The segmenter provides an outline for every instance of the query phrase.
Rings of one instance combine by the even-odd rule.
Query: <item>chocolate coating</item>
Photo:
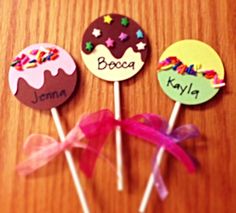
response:
[[[136,22],[129,18],[128,17],[117,14],[109,14],[113,20],[110,24],[104,23],[104,16],[102,16],[98,18],[90,24],[86,31],[85,31],[82,42],[82,51],[87,54],[93,53],[91,52],[93,51],[89,52],[85,47],[86,47],[86,42],[91,42],[94,46],[95,49],[96,45],[101,44],[106,45],[105,42],[109,37],[115,41],[114,43],[114,47],[109,48],[110,51],[113,56],[118,59],[122,57],[126,50],[130,47],[132,47],[135,52],[140,52],[141,54],[142,61],[145,61],[146,58],[148,53],[148,49],[147,47],[143,50],[138,50],[136,44],[140,42],[148,43],[148,40],[144,32],[141,28]],[[119,40],[119,36],[121,32],[128,34],[128,36],[127,40],[123,41]],[[102,30],[101,31],[101,36],[97,37],[95,37],[92,33],[94,28]],[[120,23],[122,18],[128,18],[129,22],[128,26],[124,26]],[[137,38],[136,33],[139,29],[142,30],[144,37],[142,38]]]
[[[75,88],[77,80],[77,73],[76,71],[74,72],[70,75],[66,74],[62,69],[58,69],[58,73],[56,76],[52,76],[50,71],[45,71],[44,74],[45,80],[44,84],[40,89],[36,89],[30,86],[29,85],[23,78],[19,79],[17,92],[15,96],[23,103],[26,105],[36,109],[45,110],[53,108],[58,106],[65,102],[71,95],[73,92]]]

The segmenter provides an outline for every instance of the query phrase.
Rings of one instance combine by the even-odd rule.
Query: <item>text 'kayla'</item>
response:
[[[184,86],[179,83],[176,82],[176,79],[170,76],[169,77],[169,78],[167,82],[167,87],[170,87],[178,91],[181,96],[186,94],[194,96],[195,99],[197,99],[200,91],[195,89],[193,89],[193,83],[187,84],[189,85],[184,85]]]

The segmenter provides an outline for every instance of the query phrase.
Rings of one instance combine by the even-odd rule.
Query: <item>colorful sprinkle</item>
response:
[[[14,67],[15,69],[19,71],[23,71],[23,69],[21,65],[18,65]]]
[[[194,64],[194,68],[197,72],[200,68],[201,70],[201,64],[196,64],[195,66]]]
[[[129,24],[129,22],[128,18],[124,17],[125,18],[121,18],[121,25],[125,26],[126,28]]]
[[[217,74],[216,76],[215,74],[214,80],[214,84],[218,84],[223,83],[223,80],[218,78]]]
[[[27,55],[26,57],[24,57],[21,61],[22,66],[23,65],[27,63],[30,59]]]
[[[113,40],[109,37],[105,42],[107,47],[114,47],[114,40]]]
[[[171,64],[167,65],[165,65],[161,67],[161,70],[167,70],[173,67],[173,65]],[[160,69],[159,66],[158,69]]]
[[[11,65],[12,66],[14,66],[20,62],[20,60],[16,60],[12,62]]]
[[[215,77],[216,73],[214,70],[207,70],[209,71],[205,71],[203,74],[205,78],[209,79],[213,79]]]
[[[113,20],[110,15],[106,15],[105,17],[104,15],[104,23],[110,24]]]
[[[38,61],[35,59],[31,60],[30,59],[29,63],[33,63]]]
[[[213,84],[213,87],[216,88],[224,87],[226,84],[224,83],[220,83],[218,84]]]
[[[36,48],[35,50],[31,50],[30,53],[31,55],[35,55],[39,52],[38,51]]]
[[[50,58],[50,60],[54,60],[58,58],[60,56],[57,54],[53,54]]]
[[[144,35],[141,29],[140,29],[136,32],[136,36],[139,40],[140,39],[144,38]]]
[[[48,60],[50,60],[51,56],[55,53],[53,53],[49,54],[46,58]]]
[[[146,43],[140,42],[137,44],[136,45],[138,50],[144,50],[146,45]]]
[[[186,65],[182,64],[181,65],[177,67],[177,72],[180,74],[184,74],[187,69],[188,69]]]
[[[92,34],[93,36],[97,38],[101,36],[101,30],[99,29],[94,28]]]
[[[128,36],[126,33],[121,32],[118,38],[122,41],[123,41],[127,40]]]
[[[92,51],[94,47],[92,43],[93,42],[88,41],[90,42],[86,42],[86,44],[84,45],[86,45],[85,49],[90,52]]]
[[[177,68],[183,63],[179,61],[175,66],[172,67],[174,68],[172,69],[177,70]]]
[[[24,68],[28,69],[29,68],[33,68],[37,66],[37,64],[35,63],[29,63],[25,65]]]
[[[226,85],[225,84],[223,80],[224,79],[219,79],[217,72],[213,70],[204,70],[200,69],[202,65],[198,64],[196,65],[192,64],[189,66],[183,64],[177,57],[173,56],[171,56],[160,62],[159,62],[158,66],[158,70],[167,70],[172,68],[172,69],[177,71],[178,73],[183,75],[184,74],[194,75],[195,76],[200,75],[206,78],[207,79],[212,79],[213,86],[214,88],[218,88]]]
[[[40,47],[39,49],[31,50],[29,53],[29,55],[23,54],[19,57],[16,57],[13,61],[11,65],[12,66],[17,70],[19,71],[23,71],[24,69],[33,68],[37,66],[38,65],[50,60],[54,60],[58,58],[59,57],[59,53],[58,49],[54,48],[48,48]]]

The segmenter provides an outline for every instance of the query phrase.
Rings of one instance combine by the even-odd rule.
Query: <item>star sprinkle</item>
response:
[[[114,40],[113,40],[109,37],[105,42],[107,47],[113,47],[114,45]]]
[[[136,37],[139,39],[144,38],[143,32],[142,32],[140,28],[136,33]]]
[[[129,36],[125,33],[121,32],[118,38],[122,41],[125,41],[128,37]]]
[[[140,42],[137,44],[136,45],[138,50],[144,50],[146,45],[146,43]]]
[[[129,24],[129,22],[128,18],[124,17],[125,18],[121,18],[121,25],[125,26],[126,28]]]
[[[113,20],[110,15],[106,15],[105,17],[104,15],[104,23],[110,24],[112,21]]]
[[[86,42],[86,46],[85,49],[90,52],[92,51],[94,47],[92,43],[93,42],[88,41],[90,42]]]
[[[101,36],[101,30],[96,28],[94,28],[92,34],[93,36],[97,38]]]

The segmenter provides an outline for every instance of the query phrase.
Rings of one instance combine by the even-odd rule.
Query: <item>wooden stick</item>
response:
[[[87,202],[84,195],[80,182],[76,169],[72,156],[69,150],[64,151],[65,155],[73,180],[73,181],[75,185],[76,191],[80,200],[82,207],[84,213],[89,213],[89,209],[87,205]],[[62,143],[65,141],[65,136],[60,120],[58,112],[56,108],[52,108],[51,111],[52,116],[58,132],[60,139]]]
[[[122,191],[123,189],[123,176],[122,169],[123,171],[122,154],[122,137],[121,130],[120,126],[117,126],[115,131],[116,145],[116,152],[117,170],[118,179],[117,182],[117,187],[118,191]],[[120,82],[116,81],[114,83],[114,101],[115,115],[115,119],[120,120],[121,118],[120,98],[120,90],[119,83]]]
[[[152,190],[153,187],[155,182],[155,178],[153,173],[151,173],[151,174],[148,181],[143,197],[140,205],[139,210],[140,213],[144,213],[146,209]],[[176,102],[172,111],[168,124],[167,134],[170,134],[172,131],[177,117],[180,109],[181,104],[180,102]],[[154,166],[154,171],[160,166],[164,152],[165,151],[164,147],[161,147],[156,157],[156,162]]]

